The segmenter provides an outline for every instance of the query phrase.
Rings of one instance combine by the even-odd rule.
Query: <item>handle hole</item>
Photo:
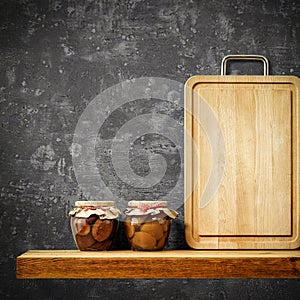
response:
[[[260,61],[248,60],[250,61],[242,60],[231,60],[227,62],[227,66],[226,75],[262,75],[264,72],[264,66],[262,62]]]

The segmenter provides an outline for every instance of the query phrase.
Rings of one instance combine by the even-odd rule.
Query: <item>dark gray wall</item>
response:
[[[1,254],[0,299],[87,299],[99,297],[103,299],[291,299],[300,294],[300,280],[252,280],[246,279],[222,280],[15,280],[15,260],[18,255],[30,249],[75,249],[66,214],[81,195],[72,167],[71,146],[77,121],[88,104],[95,96],[107,88],[125,80],[145,76],[163,77],[184,83],[192,74],[220,74],[220,61],[226,54],[263,54],[271,61],[271,75],[300,75],[299,25],[300,1],[249,0],[171,1],[148,1],[128,0],[124,1],[74,0],[63,1],[57,0],[42,1],[34,0],[3,0],[0,5],[0,77],[1,199],[0,206]],[[168,249],[185,249],[183,229],[183,210],[180,206],[181,217],[174,222]],[[147,160],[143,166],[143,157],[135,163],[134,170],[142,175],[147,173]],[[122,231],[114,248],[124,249],[128,247]],[[127,201],[131,196],[131,191],[122,185],[122,198]],[[182,166],[182,160],[177,161],[177,176]],[[170,181],[178,178],[171,174]],[[113,176],[109,184],[114,183]],[[183,148],[183,144],[175,146]]]

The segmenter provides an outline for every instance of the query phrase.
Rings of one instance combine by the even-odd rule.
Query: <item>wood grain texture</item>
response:
[[[272,251],[210,251],[176,250],[153,252],[115,251],[94,252],[71,250],[33,250],[20,255],[17,259],[17,278],[21,279],[30,278],[239,278],[243,277],[252,278],[300,278],[300,250]]]
[[[186,83],[185,94],[185,117],[186,135],[190,134],[191,138],[185,140],[185,218],[187,243],[194,249],[291,249],[300,247],[299,145],[299,99],[300,79],[295,77],[271,76],[194,76]],[[221,160],[221,153],[213,158],[212,147],[213,139],[219,139],[210,136],[199,120],[203,120],[203,102],[209,106],[217,120],[225,140],[225,165],[222,180],[210,202],[203,207],[199,204],[207,188],[212,169],[213,161]],[[223,150],[220,146],[218,154]]]

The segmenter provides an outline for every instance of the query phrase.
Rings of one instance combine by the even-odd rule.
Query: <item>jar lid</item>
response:
[[[119,217],[120,213],[120,212],[115,206],[115,202],[113,201],[76,201],[75,204],[76,207],[72,209],[69,213],[69,216],[73,217],[84,218],[88,218],[92,215],[98,215],[100,219],[115,219]]]
[[[175,211],[167,208],[167,201],[141,201],[133,200],[128,202],[128,207],[125,211],[125,214],[129,216],[151,215],[154,216],[159,215],[159,214],[163,213],[174,219],[178,216],[178,212]]]
[[[106,207],[110,206],[114,207],[115,206],[115,202],[113,201],[76,201],[75,204],[76,207]]]
[[[132,208],[146,207],[150,209],[150,208],[167,207],[167,201],[144,201],[132,200],[128,202],[128,206]]]

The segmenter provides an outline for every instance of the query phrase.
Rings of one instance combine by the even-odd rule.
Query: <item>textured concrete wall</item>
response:
[[[220,61],[226,54],[263,54],[271,61],[271,75],[300,75],[300,5],[299,1],[256,0],[164,1],[150,1],[128,0],[124,1],[76,0],[2,0],[0,4],[0,124],[1,197],[0,208],[1,255],[0,292],[1,299],[86,299],[100,297],[104,299],[293,299],[300,291],[300,280],[163,280],[15,280],[15,257],[29,249],[75,249],[66,215],[76,200],[84,197],[75,177],[72,159],[80,152],[80,145],[72,144],[74,132],[79,119],[89,103],[101,92],[125,80],[146,76],[161,77],[182,83],[193,74],[220,74]],[[149,128],[153,133],[136,140],[126,154],[134,174],[145,177],[151,172],[149,155],[159,156],[167,165],[169,172],[159,184],[152,188],[134,189],[112,172],[110,159],[111,151],[109,142],[97,145],[97,166],[106,186],[121,206],[131,198],[167,197],[176,185],[177,189],[174,197],[182,201],[176,208],[182,215],[174,223],[168,247],[172,249],[182,249],[187,247],[184,242],[183,226],[182,129],[182,109],[175,106],[167,107],[158,99],[149,104],[140,101],[121,108],[122,114],[112,110],[109,105],[101,108],[98,112],[110,118],[102,129],[104,135],[117,129],[135,116],[143,115],[145,107],[152,113],[163,114],[173,118],[179,124],[178,134],[181,139],[176,145],[164,135],[154,135],[158,127],[169,128],[165,119],[157,119]],[[121,229],[115,248],[128,248]]]

